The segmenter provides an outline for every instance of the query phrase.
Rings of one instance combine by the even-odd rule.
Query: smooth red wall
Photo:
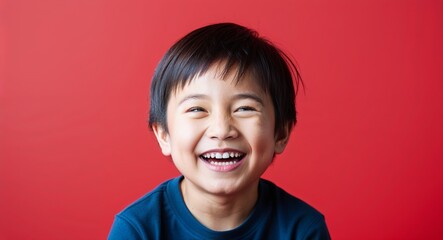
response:
[[[153,136],[146,125],[149,80],[158,61],[172,43],[189,31],[209,23],[232,21],[254,28],[291,54],[299,64],[306,87],[298,102],[299,121],[286,152],[278,158],[265,175],[291,193],[307,201],[324,213],[333,239],[437,239],[443,235],[443,93],[443,3],[437,0],[363,0],[357,1],[335,0],[258,1],[252,0],[198,1],[48,0],[42,1],[0,0],[0,239],[105,239],[112,222],[114,214],[161,182],[178,174],[170,161],[162,156]]]

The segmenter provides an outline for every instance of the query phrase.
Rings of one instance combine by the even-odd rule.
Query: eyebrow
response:
[[[186,96],[184,98],[180,100],[178,105],[181,105],[182,103],[192,99],[205,99],[210,98],[206,95],[202,94],[194,94]]]
[[[261,99],[258,95],[251,93],[240,93],[242,94],[237,94],[235,97],[235,99],[251,99],[257,102],[262,105],[264,105],[264,103],[262,99],[262,97]]]
[[[258,96],[258,95],[251,93],[243,93],[239,94],[234,95],[234,99],[238,100],[243,99],[250,99],[257,102],[262,105],[264,105],[263,99]],[[178,105],[180,105],[185,102],[192,99],[208,99],[209,97],[208,95],[202,94],[193,94],[186,96],[180,100]]]

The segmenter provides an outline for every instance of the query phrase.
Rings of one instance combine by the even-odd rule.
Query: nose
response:
[[[232,117],[227,114],[219,113],[215,114],[213,114],[213,115],[210,119],[210,121],[209,126],[207,130],[207,134],[211,139],[224,140],[237,138],[239,133],[238,132],[233,123],[233,121]]]

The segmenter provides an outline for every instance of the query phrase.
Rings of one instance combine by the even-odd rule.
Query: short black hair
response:
[[[175,43],[165,54],[156,69],[151,82],[150,99],[149,126],[152,128],[154,124],[158,124],[168,132],[166,114],[168,102],[171,92],[177,90],[178,87],[183,87],[195,77],[205,73],[209,68],[218,63],[223,62],[222,77],[224,77],[233,70],[236,71],[236,80],[240,81],[245,74],[251,74],[264,91],[271,96],[275,111],[275,132],[276,136],[289,132],[296,123],[295,97],[298,89],[302,82],[299,71],[293,61],[282,51],[269,41],[261,36],[254,30],[232,23],[220,23],[210,25],[194,30]]]

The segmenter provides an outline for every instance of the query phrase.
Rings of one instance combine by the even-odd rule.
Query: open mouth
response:
[[[234,165],[240,161],[244,158],[245,154],[240,152],[233,152],[229,151],[231,152],[210,152],[200,155],[200,158],[212,165],[221,166],[225,166]]]

